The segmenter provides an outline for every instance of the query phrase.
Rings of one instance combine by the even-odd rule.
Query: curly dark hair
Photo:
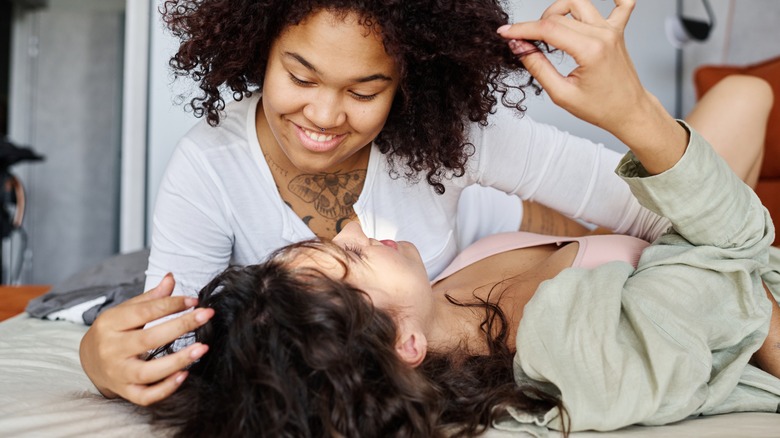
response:
[[[334,246],[313,242],[302,242],[276,252],[269,261],[259,265],[228,268],[201,290],[199,306],[215,308],[215,316],[194,333],[196,341],[210,345],[210,351],[190,368],[188,378],[174,394],[148,408],[156,424],[175,428],[177,436],[231,437],[236,436],[337,436],[348,437],[397,436],[410,437],[471,436],[484,430],[509,406],[526,411],[543,412],[556,405],[563,410],[559,399],[529,387],[516,386],[512,376],[512,354],[506,346],[506,330],[498,330],[498,336],[490,337],[491,355],[477,357],[457,352],[432,354],[416,369],[403,362],[395,350],[398,330],[392,313],[373,306],[366,293],[312,268],[292,268],[289,262],[293,249],[304,247],[327,251],[342,251]],[[485,333],[494,333],[493,326],[506,327],[506,319],[496,305],[488,307]]]
[[[502,104],[524,113],[525,88],[532,87],[537,94],[541,91],[531,78],[519,79],[525,72],[522,64],[496,32],[497,27],[507,23],[509,17],[498,0],[192,0],[167,0],[161,9],[165,23],[182,44],[170,63],[177,76],[189,76],[199,84],[202,95],[192,98],[189,104],[197,117],[205,116],[212,126],[218,125],[225,102],[221,93],[228,88],[237,101],[261,88],[272,43],[287,26],[299,23],[313,12],[327,10],[342,14],[356,13],[364,26],[381,34],[385,48],[400,68],[401,80],[387,122],[375,142],[393,166],[397,160],[406,166],[405,176],[411,178],[425,171],[427,181],[439,194],[444,192],[443,178],[463,175],[468,157],[473,153],[473,146],[467,140],[466,125],[468,121],[485,125],[489,114],[493,112],[500,96]]]

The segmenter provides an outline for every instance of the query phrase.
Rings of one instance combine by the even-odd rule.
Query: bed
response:
[[[38,319],[22,314],[0,324],[0,423],[0,437],[89,437],[134,436],[165,437],[166,432],[152,428],[142,410],[124,401],[104,399],[96,390],[81,369],[78,356],[78,344],[88,326],[65,321],[51,321]],[[573,438],[597,437],[736,437],[780,437],[780,415],[763,413],[739,413],[692,419],[661,427],[634,427],[607,433],[587,432],[571,434]],[[494,438],[532,436],[524,432],[512,432],[493,429],[484,434],[484,438]]]

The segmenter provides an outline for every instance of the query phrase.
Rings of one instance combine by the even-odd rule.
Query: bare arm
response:
[[[766,339],[758,351],[754,354],[752,359],[758,367],[775,376],[780,378],[780,308],[770,291],[764,286],[765,292],[772,305],[772,315],[771,315],[769,332]]]

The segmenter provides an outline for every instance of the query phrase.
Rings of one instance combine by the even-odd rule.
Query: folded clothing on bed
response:
[[[96,265],[77,273],[53,287],[51,291],[30,301],[25,309],[31,316],[44,319],[63,320],[90,325],[101,312],[143,292],[149,248],[143,250],[112,256]]]

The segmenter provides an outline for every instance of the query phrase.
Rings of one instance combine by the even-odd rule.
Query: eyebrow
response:
[[[352,82],[362,83],[376,81],[392,81],[392,78],[386,75],[380,73],[376,73],[368,76],[355,78],[352,79]],[[284,52],[284,56],[294,59],[306,68],[311,71],[315,73],[320,73],[311,63],[302,56],[294,52]]]

